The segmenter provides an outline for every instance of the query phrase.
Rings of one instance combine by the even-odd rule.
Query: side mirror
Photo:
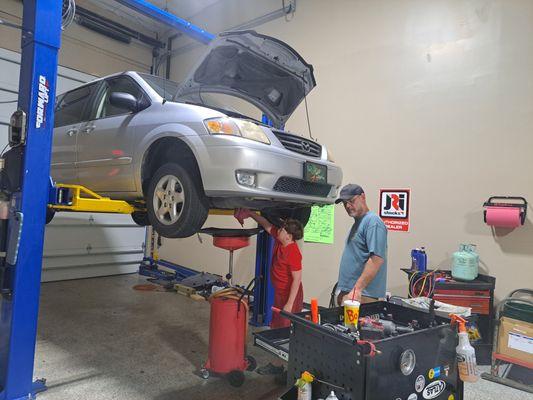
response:
[[[109,100],[110,104],[116,107],[129,110],[129,111],[134,112],[138,111],[138,100],[132,95],[128,93],[120,92],[115,92],[110,94]]]

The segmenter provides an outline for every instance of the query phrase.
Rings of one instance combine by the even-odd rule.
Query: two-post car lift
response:
[[[46,207],[52,197],[56,209],[75,211],[118,212],[127,213],[132,211],[132,206],[101,197],[81,187],[63,185],[51,188],[49,181],[51,148],[54,122],[53,112],[55,95],[62,20],[62,1],[52,0],[35,0],[24,2],[21,46],[22,51],[19,87],[18,111],[13,115],[11,131],[17,133],[16,151],[11,152],[5,164],[0,164],[1,173],[8,174],[11,191],[8,199],[0,198],[0,208],[9,212],[0,214],[0,338],[0,400],[12,400],[33,399],[38,392],[47,389],[43,380],[33,381],[33,374],[39,301]],[[143,0],[117,0],[122,4],[205,43],[210,42],[215,36]],[[72,192],[74,200],[67,204],[57,201],[67,189]]]

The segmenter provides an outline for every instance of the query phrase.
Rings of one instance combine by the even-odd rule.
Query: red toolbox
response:
[[[477,323],[482,339],[480,343],[473,343],[476,353],[478,364],[483,365],[489,365],[491,362],[491,352],[493,340],[494,300],[494,292],[496,279],[491,276],[480,274],[474,281],[460,281],[452,279],[450,271],[444,271],[440,270],[438,274],[444,274],[449,278],[445,279],[439,279],[435,282],[435,286],[432,297],[436,300],[453,305],[468,307],[472,308],[472,320]],[[401,269],[407,273],[409,277],[414,273],[411,269]]]
[[[436,286],[433,297],[435,300],[454,305],[472,308],[472,313],[483,315],[490,315],[491,309],[491,290],[463,290],[447,289]]]

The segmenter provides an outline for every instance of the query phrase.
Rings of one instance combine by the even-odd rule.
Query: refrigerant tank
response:
[[[453,253],[452,272],[452,277],[459,280],[470,281],[477,278],[479,269],[479,256],[476,250],[476,246],[472,244],[461,244],[458,251]]]

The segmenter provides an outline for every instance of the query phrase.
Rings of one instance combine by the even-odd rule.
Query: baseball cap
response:
[[[354,196],[363,194],[364,192],[363,188],[359,185],[355,184],[348,184],[344,186],[343,186],[340,192],[339,197],[335,200],[335,204],[337,204],[343,201],[347,201],[353,198]]]

